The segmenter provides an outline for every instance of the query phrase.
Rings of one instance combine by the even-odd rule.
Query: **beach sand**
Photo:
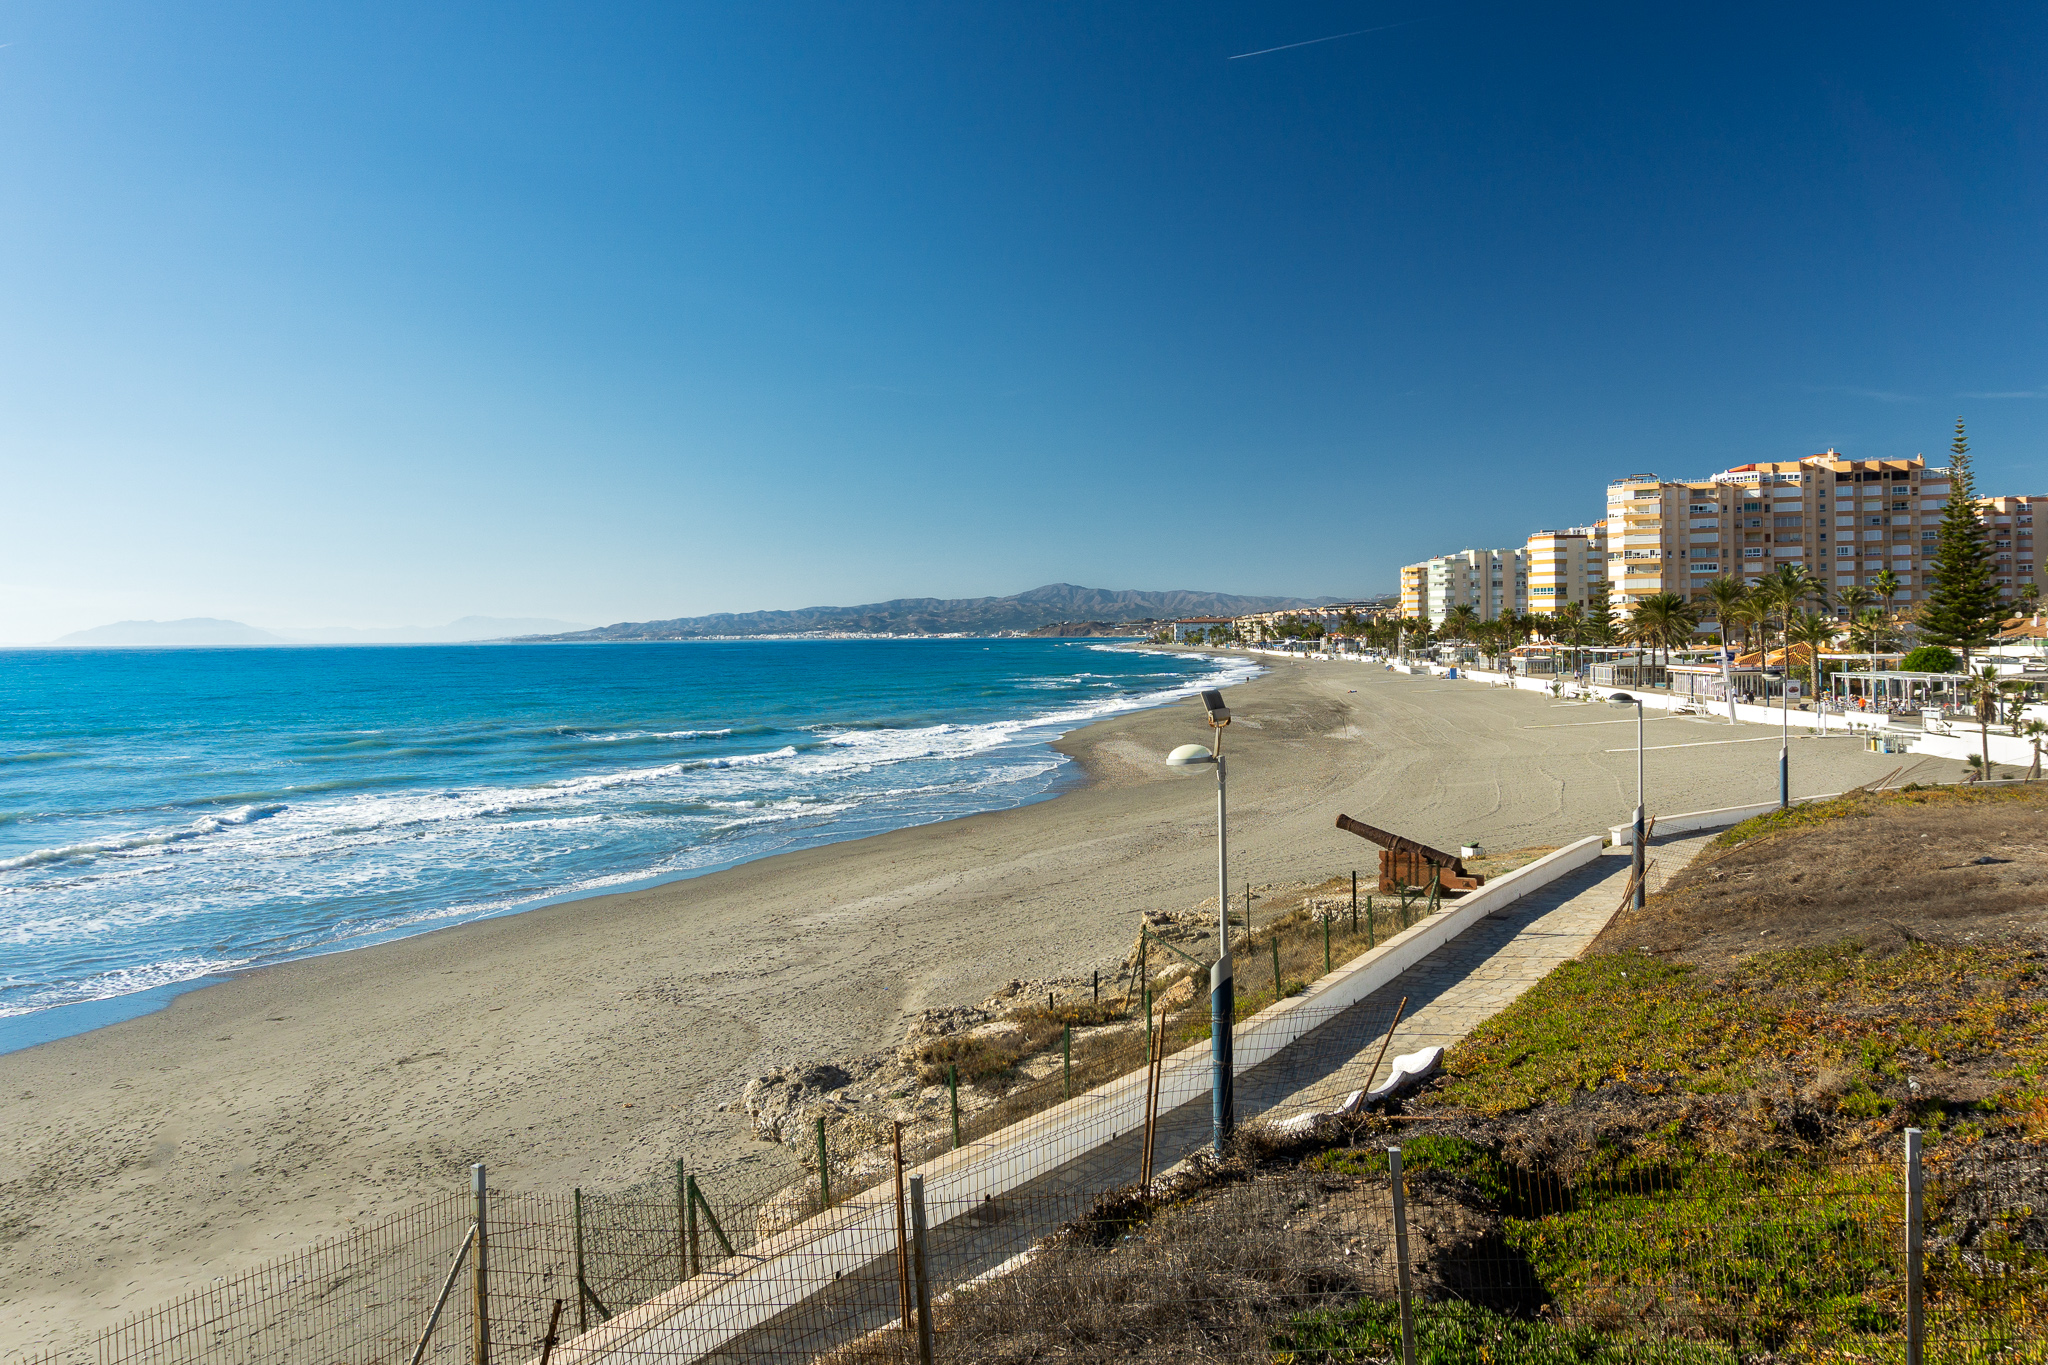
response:
[[[599,896],[256,972],[182,996],[158,1013],[0,1058],[0,1352],[63,1345],[129,1314],[428,1196],[465,1189],[469,1162],[487,1162],[494,1186],[515,1190],[630,1185],[682,1157],[700,1172],[795,1164],[783,1150],[754,1138],[736,1102],[747,1080],[786,1064],[873,1051],[897,1043],[910,1016],[927,1006],[976,1002],[1009,981],[1114,968],[1134,938],[1140,911],[1186,907],[1214,893],[1214,787],[1205,770],[1167,770],[1163,753],[1208,733],[1191,700],[1099,721],[1060,742],[1088,779],[1053,801],[793,853],[645,891]],[[1332,827],[1338,810],[1441,846],[1475,838],[1497,848],[1560,843],[1626,819],[1633,797],[1634,736],[1610,711],[1355,665],[1277,662],[1272,673],[1229,691],[1232,883],[1269,882],[1374,868],[1376,849]],[[1653,808],[1688,811],[1774,796],[1775,743],[1724,743],[1760,730],[1653,720],[1651,734],[1719,744],[1652,752]],[[1841,741],[1795,741],[1795,791],[1831,791],[1880,776],[1900,763]]]

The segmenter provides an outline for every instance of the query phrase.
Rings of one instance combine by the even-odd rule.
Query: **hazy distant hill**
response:
[[[64,645],[140,646],[238,646],[287,643],[279,635],[238,622],[213,618],[189,618],[175,621],[130,620],[72,633],[59,638],[54,643]]]
[[[582,624],[547,618],[501,618],[470,616],[439,627],[346,628],[342,627],[265,629],[230,620],[197,617],[176,621],[126,621],[69,634],[53,642],[62,645],[111,646],[238,646],[294,644],[459,643],[583,629]]]
[[[825,634],[992,634],[1008,631],[1027,631],[1061,622],[1096,621],[1118,622],[1209,615],[1224,616],[1319,605],[1337,598],[1258,597],[1188,591],[1148,592],[1093,589],[1055,583],[1012,596],[963,599],[903,599],[860,606],[718,614],[669,620],[616,624],[592,630],[535,637],[561,641],[656,640],[762,635]]]

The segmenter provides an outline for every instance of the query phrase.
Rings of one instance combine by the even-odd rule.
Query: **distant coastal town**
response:
[[[1441,638],[1510,649],[1532,638],[1590,646],[1758,646],[1753,662],[1810,671],[1814,654],[1846,653],[1869,665],[1911,664],[1950,673],[1979,650],[2040,655],[2048,633],[2037,616],[2043,567],[2034,552],[2033,512],[2048,496],[1977,493],[1964,428],[1959,420],[1949,465],[1929,466],[1923,457],[1856,460],[1832,449],[1794,461],[1745,463],[1699,479],[1667,479],[1648,472],[1610,480],[1602,516],[1577,526],[1533,531],[1520,546],[1463,549],[1402,566],[1397,595],[1233,617],[1193,617],[1169,622],[1155,638],[1172,642],[1310,645],[1333,650],[1392,649]]]

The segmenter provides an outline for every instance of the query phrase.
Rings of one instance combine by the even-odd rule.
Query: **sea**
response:
[[[0,651],[0,1052],[140,1015],[226,973],[365,945],[579,897],[694,876],[769,854],[1048,799],[1078,776],[1050,741],[1087,722],[1250,677],[1248,662],[1084,640],[943,638],[696,641],[671,643]]]

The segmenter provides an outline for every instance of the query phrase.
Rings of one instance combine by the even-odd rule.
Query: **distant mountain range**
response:
[[[1067,584],[1051,584],[1011,596],[961,599],[902,599],[857,606],[735,613],[609,625],[595,629],[539,635],[533,638],[555,641],[630,641],[778,635],[915,635],[1024,633],[1063,623],[1124,623],[1137,627],[1165,619],[1193,616],[1228,616],[1322,605],[1340,598],[1262,597],[1188,591],[1147,592],[1094,589]]]
[[[173,621],[124,621],[65,635],[52,643],[70,646],[121,646],[218,647],[303,644],[460,643],[583,629],[580,624],[547,618],[501,618],[469,616],[439,627],[349,628],[264,628],[218,618],[189,618]]]

